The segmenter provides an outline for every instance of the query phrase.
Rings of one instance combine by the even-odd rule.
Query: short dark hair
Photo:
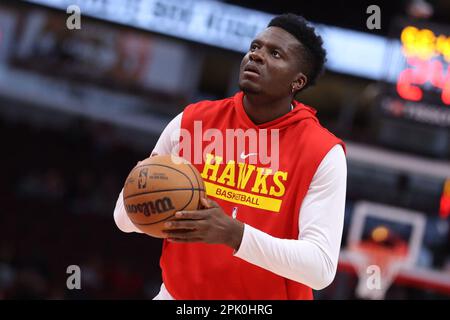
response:
[[[305,50],[299,53],[302,63],[306,68],[305,73],[308,79],[307,83],[304,88],[315,84],[316,81],[324,71],[324,65],[326,61],[326,52],[323,46],[323,41],[321,36],[317,35],[314,27],[312,27],[306,19],[301,16],[290,13],[277,16],[270,21],[267,27],[278,27],[283,29],[295,37],[301,44]]]

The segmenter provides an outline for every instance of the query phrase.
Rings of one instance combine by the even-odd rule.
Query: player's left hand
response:
[[[181,243],[200,242],[215,244],[225,244],[238,251],[242,238],[245,225],[241,222],[228,216],[216,202],[210,199],[201,198],[201,202],[205,209],[190,211],[181,211],[176,213],[176,219],[165,223],[165,228],[164,232],[168,235],[168,241]]]

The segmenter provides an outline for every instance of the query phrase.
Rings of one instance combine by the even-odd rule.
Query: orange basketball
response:
[[[200,198],[205,196],[205,188],[203,180],[195,167],[183,158],[167,155],[169,156],[155,156],[145,159],[132,169],[125,182],[123,193],[123,199],[125,208],[129,218],[135,224],[138,229],[151,236],[159,238],[167,237],[162,231],[164,228],[164,223],[172,219],[177,211],[186,210],[196,210],[201,207]]]

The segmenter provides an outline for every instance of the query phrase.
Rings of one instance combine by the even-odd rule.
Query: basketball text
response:
[[[277,171],[273,172],[270,168],[262,168],[252,164],[238,163],[232,160],[224,163],[223,158],[217,155],[207,154],[205,164],[201,176],[205,182],[207,194],[212,195],[221,199],[248,206],[268,210],[274,212],[279,212],[282,204],[282,198],[286,191],[286,184],[288,177],[288,173],[283,171]],[[250,187],[251,193],[243,191]]]
[[[126,211],[129,213],[141,213],[146,216],[150,216],[152,214],[160,214],[175,209],[170,198],[165,196],[164,198],[153,201],[144,202],[138,204],[126,205]]]

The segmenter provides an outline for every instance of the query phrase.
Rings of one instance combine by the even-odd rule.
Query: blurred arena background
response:
[[[332,285],[315,294],[316,299],[356,299],[356,268],[349,258],[350,242],[358,238],[385,238],[387,230],[415,249],[411,267],[400,270],[384,299],[450,299],[450,2],[444,0],[378,1],[300,1],[295,4],[270,1],[80,0],[4,1],[0,3],[0,129],[2,172],[0,182],[0,299],[150,299],[158,292],[160,284],[159,258],[162,241],[141,235],[121,233],[115,226],[112,215],[117,196],[128,173],[137,161],[148,156],[164,126],[189,103],[204,99],[220,99],[236,92],[240,61],[253,36],[264,27],[273,15],[286,12],[301,14],[316,24],[328,51],[327,71],[316,87],[301,93],[298,99],[316,108],[321,122],[329,129],[344,139],[348,146],[348,185],[345,227],[338,273]],[[68,290],[66,267],[77,264],[82,269],[81,290]],[[375,3],[381,8],[381,29],[368,30],[366,8]],[[75,3],[81,10],[81,29],[68,30],[66,7]]]

